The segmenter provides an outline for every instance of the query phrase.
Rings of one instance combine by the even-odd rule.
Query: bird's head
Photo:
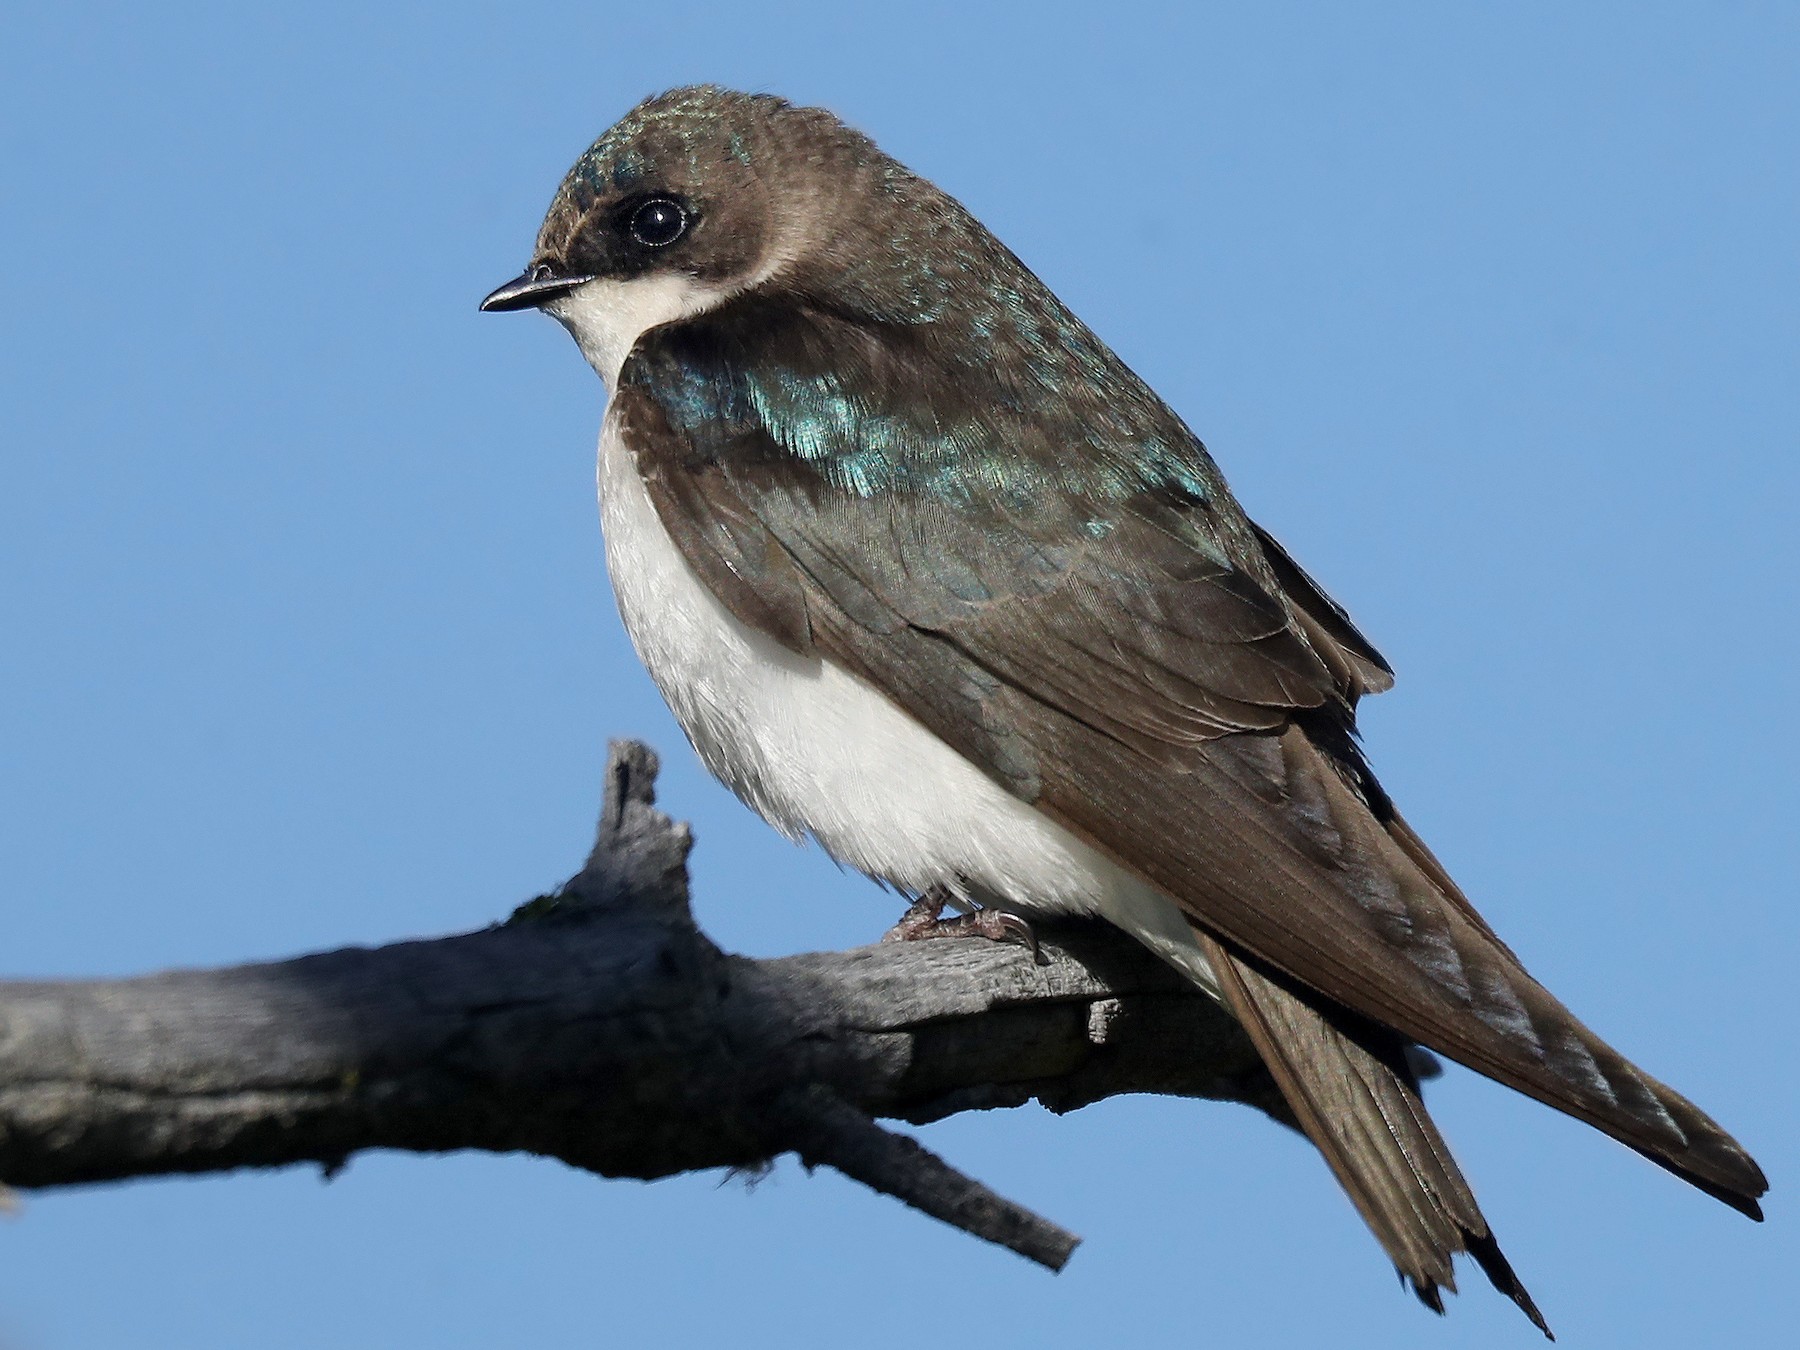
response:
[[[565,325],[609,387],[637,337],[653,327],[703,313],[749,291],[788,291],[828,307],[889,323],[928,323],[951,305],[959,279],[992,274],[1011,258],[962,207],[824,110],[796,107],[779,98],[701,86],[673,90],[640,103],[581,156],[557,190],[526,270],[483,300],[483,311],[541,308]]]

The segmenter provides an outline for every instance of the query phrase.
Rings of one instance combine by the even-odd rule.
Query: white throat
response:
[[[614,392],[619,371],[639,337],[652,328],[701,314],[721,304],[736,288],[708,286],[680,273],[662,272],[625,280],[597,278],[544,305],[544,309],[566,327],[584,356],[604,381],[609,396]]]

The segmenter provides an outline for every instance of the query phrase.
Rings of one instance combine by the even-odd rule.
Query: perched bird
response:
[[[1215,997],[1243,1024],[1291,1109],[1407,1282],[1435,1310],[1463,1251],[1548,1334],[1420,1098],[1411,1047],[1425,1046],[1597,1127],[1754,1219],[1767,1182],[1753,1159],[1705,1113],[1604,1044],[1525,971],[1399,814],[1369,769],[1355,735],[1357,700],[1391,687],[1391,669],[1338,605],[1237,504],[1200,439],[965,208],[825,111],[709,86],[679,89],[642,102],[580,157],[556,193],[526,271],[485,299],[483,310],[541,309],[563,324],[609,389],[598,471],[608,566],[628,635],[707,767],[773,825],[919,900],[907,928],[928,933],[947,904],[975,912],[967,926],[996,935],[1035,916],[1098,915],[1143,943]]]

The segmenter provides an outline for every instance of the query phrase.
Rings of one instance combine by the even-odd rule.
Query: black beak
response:
[[[592,279],[586,275],[564,276],[554,274],[542,263],[492,291],[479,305],[480,312],[500,312],[539,307]]]

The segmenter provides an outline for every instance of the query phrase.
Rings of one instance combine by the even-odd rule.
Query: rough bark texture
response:
[[[313,1162],[331,1168],[363,1149],[528,1151],[604,1175],[652,1178],[708,1167],[755,1167],[791,1150],[809,1166],[825,1164],[970,1232],[1059,1269],[1078,1239],[989,1191],[874,1117],[924,1122],[965,1110],[1039,1102],[1059,1113],[1120,1092],[1155,1092],[1238,1100],[1284,1115],[1255,1053],[1233,1020],[1125,938],[1086,928],[1042,932],[1044,965],[1020,947],[974,940],[894,944],[760,961],[722,954],[692,923],[687,891],[688,830],[653,809],[654,755],[630,742],[614,746],[598,840],[585,868],[560,891],[484,932],[214,970],[169,972],[129,980],[0,983],[0,1179],[16,1187],[49,1187],[139,1176]]]

